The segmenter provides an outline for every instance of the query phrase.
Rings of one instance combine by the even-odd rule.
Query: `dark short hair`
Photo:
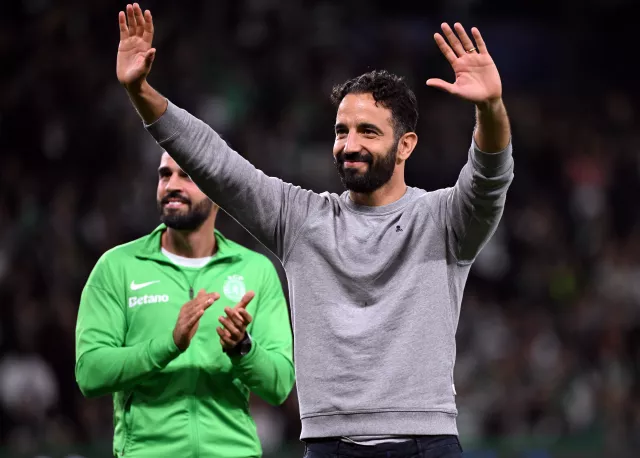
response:
[[[402,77],[392,74],[385,70],[376,70],[361,75],[333,87],[331,98],[332,103],[337,107],[347,94],[362,94],[371,93],[376,103],[390,110],[392,117],[392,124],[394,128],[395,137],[398,138],[407,132],[414,132],[416,128],[418,117],[417,101],[414,93],[408,86]]]

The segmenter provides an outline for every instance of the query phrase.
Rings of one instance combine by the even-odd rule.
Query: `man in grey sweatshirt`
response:
[[[209,126],[168,101],[146,82],[155,54],[151,13],[134,4],[119,14],[120,36],[116,73],[150,133],[211,199],[278,256],[286,270],[289,282],[295,343],[295,361],[302,428],[307,457],[366,456],[439,458],[463,456],[457,436],[453,373],[456,353],[455,337],[464,287],[472,262],[497,228],[513,176],[511,137],[498,71],[477,28],[471,29],[475,44],[460,24],[441,26],[445,37],[435,33],[435,40],[457,76],[454,84],[432,78],[426,83],[475,104],[477,121],[467,160],[454,187],[428,192],[405,185],[404,166],[416,146],[417,105],[415,96],[402,79],[383,71],[366,73],[335,88],[332,97],[337,106],[333,156],[346,190],[342,195],[311,192],[265,175],[232,149]]]

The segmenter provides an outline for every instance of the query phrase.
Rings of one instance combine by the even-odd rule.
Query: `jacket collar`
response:
[[[163,262],[170,262],[161,250],[161,239],[162,235],[167,228],[165,224],[161,224],[149,234],[143,238],[140,247],[136,252],[135,256],[141,259],[148,259]],[[210,263],[226,261],[230,262],[242,259],[242,253],[238,245],[228,240],[223,234],[216,229],[214,231],[216,242],[217,250]]]

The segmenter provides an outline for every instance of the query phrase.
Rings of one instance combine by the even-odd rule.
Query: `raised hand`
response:
[[[251,315],[246,311],[246,307],[255,295],[252,291],[246,293],[238,303],[232,308],[226,307],[224,310],[227,316],[225,317],[222,316],[218,319],[224,328],[216,328],[220,338],[220,342],[224,350],[230,350],[243,340],[245,335],[247,326],[251,323],[252,319]]]
[[[143,13],[139,5],[136,3],[128,4],[125,12],[119,11],[120,40],[118,49],[116,71],[118,80],[126,87],[139,87],[145,80],[150,71],[155,55],[156,48],[152,48],[152,43],[154,31],[151,13],[148,9]]]
[[[199,322],[204,313],[220,296],[218,293],[207,293],[202,289],[195,298],[189,301],[182,306],[173,332],[174,344],[182,351],[187,349],[198,328]]]
[[[454,25],[456,34],[447,23],[443,23],[441,27],[447,41],[438,33],[434,34],[435,41],[443,54],[453,68],[455,75],[455,82],[451,83],[435,78],[428,79],[426,84],[452,94],[476,104],[488,104],[500,99],[502,95],[502,86],[499,74],[496,66],[488,52],[486,46],[478,29],[474,27],[471,31],[476,44],[473,43],[460,23]]]

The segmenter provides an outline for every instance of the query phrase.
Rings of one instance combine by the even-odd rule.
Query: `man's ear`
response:
[[[414,150],[417,144],[418,138],[416,132],[407,132],[399,139],[398,144],[397,157],[396,155],[398,161],[403,162],[407,160]]]

